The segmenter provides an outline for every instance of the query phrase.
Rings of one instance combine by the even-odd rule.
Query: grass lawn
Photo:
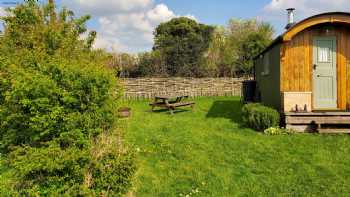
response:
[[[240,114],[241,105],[238,98],[232,97],[219,97],[215,98],[201,98],[196,100],[195,112],[187,111],[177,113],[172,116],[163,111],[153,113],[149,112],[148,101],[128,101],[133,110],[133,117],[125,121],[127,126],[126,137],[129,143],[134,144],[138,152],[138,170],[134,189],[135,196],[162,196],[166,197],[175,196],[212,196],[216,197],[227,196],[350,196],[350,136],[343,135],[297,134],[293,135],[267,136],[243,127],[240,123],[241,119]]]

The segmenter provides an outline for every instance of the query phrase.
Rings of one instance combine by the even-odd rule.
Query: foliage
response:
[[[181,17],[159,25],[155,31],[155,43],[152,52],[141,53],[136,56],[123,53],[116,55],[120,60],[117,67],[121,77],[165,77],[169,76],[194,77],[229,77],[245,75],[252,75],[253,58],[260,53],[266,47],[271,43],[274,31],[270,24],[252,19],[241,20],[235,19],[230,20],[228,27],[216,26],[216,27],[200,24],[193,20],[187,18]]]
[[[112,91],[115,83],[114,77],[107,71],[98,66],[87,66],[64,64],[54,64],[52,63],[35,69],[29,67],[25,68],[18,66],[10,65],[4,69],[6,73],[6,77],[0,79],[2,94],[5,98],[1,104],[1,110],[0,114],[1,120],[0,126],[1,130],[0,134],[1,144],[0,148],[5,151],[8,151],[9,146],[16,146],[24,144],[39,147],[44,143],[71,132],[83,134],[87,136],[96,136],[101,133],[104,128],[109,129],[113,124],[114,109],[113,105],[115,98]]]
[[[139,62],[136,69],[136,73],[134,70],[134,75],[138,76],[142,76],[151,77],[153,76],[158,77],[164,77],[168,76],[167,70],[165,66],[164,59],[161,55],[160,51],[150,51],[152,52],[147,52],[139,54],[138,59],[139,57]]]
[[[199,63],[203,55],[207,50],[209,46],[211,35],[213,31],[213,27],[206,25],[197,23],[196,21],[185,17],[181,17],[179,18],[175,18],[168,22],[160,24],[155,31],[155,41],[154,50],[160,52],[162,57],[165,61],[166,71],[171,76],[189,76],[198,77],[202,76],[202,69]]]
[[[19,147],[9,155],[9,165],[15,169],[17,182],[15,188],[19,193],[21,195],[27,195],[34,196],[39,194],[42,195],[60,195],[70,193],[73,188],[78,187],[87,191],[89,191],[87,187],[83,185],[85,170],[89,163],[90,157],[88,149],[81,149],[77,147],[70,147],[62,149],[61,145],[53,142],[52,142],[46,147],[38,148],[27,146],[23,147]]]
[[[94,156],[90,165],[88,173],[91,181],[89,185],[89,180],[86,180],[86,182],[90,187],[94,188],[96,195],[101,194],[107,196],[122,196],[130,189],[134,173],[135,173],[136,169],[134,153],[130,149],[126,149],[122,147],[116,147],[116,144],[120,144],[121,136],[111,133],[98,136],[99,141],[96,145],[92,150],[94,152]]]
[[[269,107],[264,106],[260,104],[246,104],[242,109],[242,115],[243,123],[250,127],[250,128],[254,129],[258,131],[263,131],[271,127],[275,127],[279,126],[280,120],[280,114],[276,110]]]
[[[264,130],[264,134],[269,135],[282,135],[296,133],[293,130],[280,128],[278,127],[271,127],[269,128]]]
[[[231,45],[236,46],[237,57],[236,62],[237,69],[245,74],[252,74],[253,62],[253,58],[259,54],[259,53],[271,43],[273,37],[274,31],[272,26],[268,23],[263,22],[259,22],[255,19],[247,20],[231,19],[229,22],[228,32],[229,31],[228,39],[231,41]]]
[[[215,31],[213,32],[211,41],[209,47],[208,51],[206,53],[202,58],[201,65],[205,66],[206,76],[225,77],[231,77],[235,71],[235,62],[237,58],[237,53],[236,46],[232,44],[230,39],[228,39],[227,30],[223,27],[215,27]]]
[[[102,195],[111,196],[121,196],[126,193],[131,186],[131,182],[136,169],[133,152],[116,150],[115,144],[110,144],[109,147],[101,147],[98,143],[90,148],[81,148],[78,146],[70,146],[66,148],[62,148],[62,139],[56,139],[46,144],[47,146],[39,148],[35,148],[27,146],[18,148],[10,153],[8,161],[10,166],[15,169],[15,174],[17,181],[14,189],[22,195],[28,195],[33,196],[38,195],[59,196],[63,195],[74,196],[97,196]],[[66,140],[75,141],[74,136],[66,136]],[[111,134],[106,137],[116,137]],[[98,153],[96,150],[98,146]]]
[[[137,71],[138,58],[137,55],[134,55],[126,53],[121,53],[113,52],[109,57],[108,66],[114,70],[116,76],[121,77],[130,77],[134,76],[134,72],[138,72]]]
[[[8,10],[10,14],[2,18],[5,25],[5,30],[0,42],[0,152],[7,155],[6,166],[14,172],[12,190],[17,192],[12,195],[29,196],[84,196],[89,195],[98,196],[107,191],[114,196],[119,196],[127,191],[130,187],[132,176],[135,170],[133,163],[133,154],[129,151],[107,151],[102,153],[96,161],[93,150],[96,145],[100,135],[114,130],[116,121],[116,102],[120,93],[113,72],[105,67],[109,56],[104,51],[93,51],[91,47],[97,32],[90,32],[86,39],[81,39],[81,35],[86,32],[85,24],[89,16],[75,18],[72,12],[64,8],[58,14],[52,1],[47,5],[42,6],[34,0],[28,0],[21,4]],[[97,184],[86,184],[90,170],[95,175],[89,182]],[[99,162],[112,165],[110,169],[97,166]],[[98,184],[102,178],[107,178],[104,184]],[[114,186],[106,189],[106,185]]]
[[[81,34],[85,33],[86,31],[85,23],[90,19],[90,16],[83,16],[80,18],[74,18],[73,12],[64,8],[58,13],[55,12],[54,5],[50,5],[40,8],[38,4],[35,0],[27,0],[25,4],[20,4],[14,8],[9,10],[10,14],[2,18],[5,24],[4,38],[1,41],[2,52],[12,59],[19,59],[15,57],[22,53],[27,55],[29,59],[24,59],[19,63],[24,64],[32,64],[33,62],[42,61],[46,59],[48,55],[55,57],[63,57],[67,59],[83,55],[82,50],[89,50],[96,34],[94,32],[90,32],[88,38],[84,40],[80,39]]]
[[[133,118],[123,123],[127,126],[126,140],[135,145],[138,151],[138,170],[134,186],[134,196],[163,196],[176,197],[190,195],[194,197],[201,196],[259,196],[263,197],[278,196],[344,196],[350,193],[349,181],[350,161],[350,137],[346,135],[326,135],[312,134],[267,136],[246,128],[242,125],[241,114],[241,103],[239,97],[208,97],[206,98],[196,98],[196,111],[183,111],[171,116],[164,112],[149,113],[148,101],[128,101],[133,111]]]
[[[114,52],[109,58],[108,64],[115,72],[116,76],[124,78],[127,77],[133,78],[142,77],[164,77],[168,75],[166,69],[164,65],[164,59],[161,55],[159,51],[153,51],[141,53],[134,55],[126,53],[120,53]]]

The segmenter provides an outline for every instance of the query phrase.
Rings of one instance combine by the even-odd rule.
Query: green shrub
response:
[[[88,66],[42,64],[40,70],[11,65],[2,70],[6,76],[0,79],[0,83],[2,99],[0,105],[0,142],[2,153],[8,154],[8,166],[15,170],[17,183],[15,189],[19,195],[26,195],[33,196],[38,195],[59,196],[65,194],[72,196],[82,192],[98,195],[107,192],[115,196],[119,196],[127,192],[131,185],[133,175],[135,171],[135,166],[132,152],[126,152],[122,154],[117,152],[108,152],[97,159],[93,159],[92,149],[95,144],[91,142],[105,131],[112,130],[115,123],[116,109],[115,103],[117,98],[115,82],[113,74],[98,66]],[[89,187],[85,185],[86,173],[90,168],[93,172],[92,180],[94,184]]]
[[[131,186],[132,178],[135,171],[134,156],[132,152],[127,151],[122,153],[109,151],[96,160],[91,149],[95,146],[94,141],[98,140],[98,136],[107,131],[113,130],[116,122],[117,96],[116,83],[112,73],[102,67],[91,65],[85,67],[80,65],[49,64],[42,64],[40,68],[34,68],[10,65],[3,69],[4,77],[0,79],[1,96],[0,111],[0,142],[2,153],[8,154],[8,166],[16,171],[16,182],[14,191],[20,191],[16,195],[42,196],[59,196],[63,195],[78,196],[83,192],[85,197],[88,193],[97,196],[107,192],[113,196],[120,196],[128,191]],[[91,170],[93,184],[88,187],[85,183],[86,177],[89,170]],[[118,146],[115,142],[114,149]]]
[[[246,104],[242,109],[242,115],[243,123],[250,127],[251,128],[259,131],[263,131],[271,127],[278,127],[280,122],[280,114],[274,109],[264,106],[260,104]]]
[[[105,67],[106,53],[91,50],[91,43],[94,33],[85,40],[80,37],[86,31],[85,22],[90,17],[83,17],[76,20],[71,11],[64,9],[59,13],[55,13],[54,5],[43,5],[34,0],[28,0],[10,10],[10,14],[2,18],[6,29],[0,39],[0,152],[6,159],[6,168],[10,169],[15,175],[11,181],[11,188],[7,191],[14,191],[8,196],[100,196],[107,192],[112,196],[119,196],[125,193],[130,187],[135,168],[133,153],[128,150],[102,153],[96,158],[94,149],[99,142],[99,136],[115,132],[116,124],[116,105],[120,90],[112,72]],[[113,143],[112,150],[120,149],[121,143]],[[107,164],[104,168],[95,163]],[[105,179],[103,185],[101,179]]]
[[[10,153],[8,161],[10,166],[16,171],[16,180],[15,190],[22,196],[56,196],[67,193],[70,188],[78,186],[83,186],[85,171],[86,168],[90,162],[90,157],[88,149],[80,149],[76,147],[70,147],[63,150],[60,145],[55,143],[51,143],[47,147],[35,148],[27,146],[25,147],[20,147]]]
[[[94,162],[92,164],[90,168],[92,176],[93,183],[92,187],[96,194],[104,194],[108,196],[111,194],[114,196],[121,196],[126,193],[131,186],[131,180],[136,168],[133,153],[128,152],[120,153],[111,150],[106,153],[100,158]]]
[[[46,147],[37,148],[27,147],[21,147],[11,152],[8,161],[10,166],[15,169],[17,181],[14,190],[16,190],[20,196],[60,196],[64,195],[71,196],[99,196],[109,194],[106,196],[121,196],[127,192],[131,186],[133,176],[136,169],[133,152],[128,151],[124,152],[119,152],[114,149],[100,155],[96,159],[91,153],[91,149],[81,149],[77,147],[70,147],[63,150],[58,142],[52,142]]]
[[[7,152],[10,146],[15,146],[24,144],[32,146],[38,146],[42,143],[50,141],[68,132],[80,133],[86,137],[98,135],[104,129],[109,129],[114,124],[115,108],[112,104],[116,101],[114,95],[115,83],[113,75],[98,67],[84,67],[73,65],[44,65],[42,70],[21,67],[12,65],[6,68],[7,73],[6,77],[0,79],[0,84],[4,98],[1,104],[0,116],[1,120],[0,127],[0,136],[1,144],[0,148]]]

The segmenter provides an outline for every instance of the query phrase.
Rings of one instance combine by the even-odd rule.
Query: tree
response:
[[[137,66],[134,72],[133,73],[134,76],[153,77],[166,77],[168,76],[166,68],[164,65],[164,59],[161,55],[159,51],[153,51],[149,52],[141,53],[138,56],[139,61]]]
[[[7,50],[2,50],[8,55],[20,53],[18,51],[35,53],[36,59],[38,61],[48,55],[53,56],[59,56],[67,58],[77,57],[81,56],[83,50],[90,50],[96,36],[96,32],[87,32],[86,23],[90,18],[90,16],[86,15],[76,19],[73,12],[65,8],[64,8],[57,14],[53,1],[48,1],[50,3],[41,8],[35,0],[26,0],[24,4],[20,4],[14,8],[8,10],[11,14],[1,18],[5,22],[4,34],[6,39],[1,39],[1,47]],[[88,33],[87,39],[81,39],[81,34]]]
[[[167,72],[170,76],[193,76],[198,77],[202,76],[202,69],[200,63],[201,58],[208,48],[213,30],[213,27],[206,25],[197,23],[196,21],[185,17],[181,17],[179,18],[175,18],[168,22],[160,24],[155,31],[155,40],[154,51],[160,51],[160,53],[164,59]]]
[[[114,71],[116,76],[121,77],[132,77],[133,73],[137,66],[138,62],[138,57],[135,55],[130,54],[126,53],[121,53],[115,52],[111,54],[109,59],[108,66],[112,68]]]
[[[255,19],[245,20],[231,19],[229,23],[228,32],[229,30],[229,37],[231,44],[235,46],[238,55],[237,57],[236,64],[238,68],[243,74],[250,75],[252,74],[253,58],[266,47],[271,43],[273,37],[274,31],[273,27],[268,23],[263,22],[259,22]]]
[[[206,65],[205,69],[207,73],[207,76],[218,77],[224,77],[231,76],[235,68],[235,61],[237,58],[237,53],[235,45],[231,44],[231,40],[228,37],[228,31],[224,27],[218,26],[213,33],[211,41],[208,50],[203,58],[203,65]]]

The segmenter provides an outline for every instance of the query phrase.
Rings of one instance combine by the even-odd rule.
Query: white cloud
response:
[[[68,6],[79,13],[91,14],[97,23],[97,38],[95,44],[95,48],[103,48],[129,52],[137,52],[151,49],[153,42],[153,32],[156,26],[177,16],[177,15],[164,4],[155,4],[153,0],[72,0],[63,0],[63,4]],[[194,16],[188,15],[189,17],[194,18]]]
[[[0,7],[0,17],[4,17],[4,16],[8,15],[8,13],[5,7]],[[0,23],[0,32],[4,31],[4,25],[3,21],[1,22]]]
[[[7,13],[6,8],[2,7],[0,7],[0,17],[6,16]]]
[[[149,18],[151,22],[159,23],[163,21],[169,20],[171,18],[175,16],[175,14],[170,10],[168,8],[165,4],[159,4],[153,9],[147,12],[147,18]]]
[[[80,11],[89,13],[97,16],[101,15],[102,16],[112,14],[114,14],[118,12],[130,12],[143,10],[148,8],[153,5],[153,0],[63,0],[63,3],[66,5],[72,6],[76,8],[79,8]]]
[[[268,20],[277,21],[281,21],[286,22],[286,9],[291,7],[296,8],[296,20],[300,20],[313,15],[325,12],[341,11],[348,12],[350,11],[350,4],[349,0],[272,0],[269,4],[264,7],[263,13],[263,18]]]

